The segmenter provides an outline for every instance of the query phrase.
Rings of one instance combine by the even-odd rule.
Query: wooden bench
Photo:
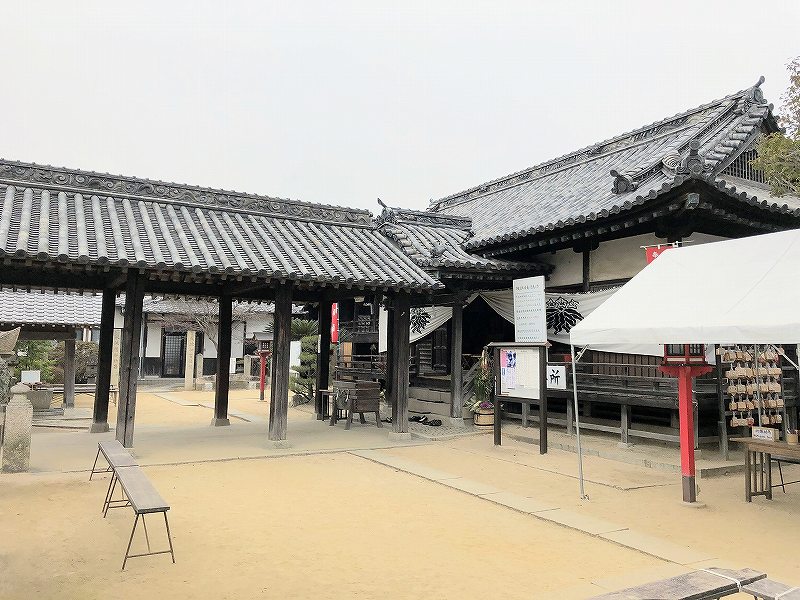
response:
[[[742,591],[753,596],[755,598],[761,600],[800,600],[800,587],[793,587],[782,583],[767,579],[762,579],[751,584],[746,585],[742,587]]]
[[[354,381],[344,381],[338,380],[334,381],[335,405],[331,413],[330,425],[335,425],[338,419],[338,408],[346,409],[346,422],[345,429],[350,429],[354,413],[358,413],[362,424],[366,423],[364,412],[375,413],[377,427],[382,428],[379,411],[380,397],[380,382],[358,380]]]
[[[75,394],[95,394],[96,390],[96,384],[78,384],[77,382],[74,386],[74,390]],[[64,394],[64,385],[46,385],[42,388],[51,390],[55,394]],[[109,396],[115,407],[117,404],[118,389],[112,385],[109,390]]]
[[[594,600],[710,600],[736,594],[746,586],[766,578],[766,574],[750,569],[733,570],[717,568],[710,568],[692,572],[595,597]]]
[[[122,566],[124,571],[128,558],[169,553],[174,564],[175,558],[167,516],[166,512],[171,508],[155,489],[130,453],[117,440],[109,440],[98,443],[98,450],[90,477],[90,481],[94,474],[111,471],[112,475],[105,497],[102,511],[105,519],[109,509],[131,506],[136,516]],[[152,552],[145,519],[145,515],[159,512],[163,513],[169,546],[169,550]],[[142,520],[148,551],[148,553],[130,554],[130,549],[140,516]],[[97,469],[97,463],[101,453],[108,463],[108,469]],[[121,488],[122,498],[114,500],[113,496],[118,482]]]

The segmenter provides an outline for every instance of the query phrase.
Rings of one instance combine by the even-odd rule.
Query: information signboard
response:
[[[544,349],[536,347],[532,348],[518,347],[501,348],[499,352],[500,361],[499,368],[499,396],[522,398],[536,400],[540,399],[540,358],[539,353]]]
[[[567,374],[565,365],[552,365],[548,364],[547,371],[547,389],[566,390],[567,388]]]
[[[547,332],[545,294],[545,276],[537,276],[520,279],[514,279],[513,285],[515,341],[526,343],[545,343],[547,339]]]

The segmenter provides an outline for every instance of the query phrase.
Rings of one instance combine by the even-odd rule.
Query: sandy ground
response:
[[[130,509],[114,509],[104,521],[99,514],[107,479],[88,482],[85,474],[5,476],[0,495],[0,598],[48,598],[481,598],[582,597],[600,590],[588,582],[665,567],[663,561],[492,505],[463,493],[343,453],[327,455],[145,468],[149,477],[171,504],[170,523],[173,531],[177,563],[172,565],[167,555],[132,559],[124,573],[119,569],[133,518]],[[154,545],[164,541],[158,520],[152,519],[149,529]]]
[[[137,403],[135,456],[172,507],[170,518],[176,545],[177,565],[164,556],[133,559],[124,573],[119,570],[133,519],[130,509],[112,510],[104,521],[99,514],[107,478],[88,483],[86,472],[99,439],[113,439],[113,433],[89,435],[81,431],[35,430],[31,474],[0,475],[0,598],[149,598],[158,594],[167,598],[582,598],[707,566],[753,567],[793,585],[799,585],[800,485],[775,491],[775,500],[744,503],[742,474],[700,480],[700,499],[708,505],[702,510],[680,506],[680,475],[595,457],[584,459],[589,502],[578,499],[576,454],[554,449],[541,457],[534,445],[508,439],[497,449],[488,434],[436,442],[390,442],[385,429],[355,425],[350,431],[320,423],[304,408],[289,410],[289,449],[276,449],[265,439],[269,403],[259,403],[257,390],[232,390],[229,409],[251,420],[231,419],[232,427],[210,428],[213,400],[213,392],[142,392]],[[686,567],[530,516],[348,453],[367,448],[594,518],[715,558]],[[800,466],[786,468],[786,480],[800,479]],[[162,541],[160,522],[152,520],[151,536]],[[92,397],[78,396],[77,406],[91,407]],[[109,422],[116,421],[112,404]]]
[[[761,569],[776,579],[800,586],[800,519],[800,485],[788,486],[786,494],[776,488],[772,502],[760,497],[747,504],[744,500],[744,479],[742,474],[699,480],[699,499],[707,505],[701,509],[686,508],[679,501],[681,497],[680,476],[593,457],[585,457],[584,464],[589,501],[580,501],[576,477],[578,459],[574,453],[552,450],[545,456],[538,455],[528,445],[506,441],[501,448],[492,448],[490,439],[482,436],[410,448],[397,448],[385,452],[526,496],[543,500],[596,517],[606,519],[632,529],[705,552],[732,566]],[[800,466],[784,466],[784,476],[787,481],[800,479]],[[777,481],[777,467],[773,474]]]

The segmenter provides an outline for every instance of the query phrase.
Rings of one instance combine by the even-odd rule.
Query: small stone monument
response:
[[[5,427],[3,443],[2,464],[2,471],[12,473],[29,471],[33,408],[27,396],[29,389],[25,384],[17,384],[10,389],[11,398],[5,408]]]

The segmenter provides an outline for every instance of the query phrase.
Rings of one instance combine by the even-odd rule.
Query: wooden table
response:
[[[746,445],[745,458],[745,498],[747,502],[751,501],[753,496],[764,495],[767,499],[772,500],[772,477],[771,464],[773,455],[777,457],[783,457],[795,460],[800,460],[800,445],[791,445],[781,442],[741,437],[732,437],[729,441],[741,443]]]

